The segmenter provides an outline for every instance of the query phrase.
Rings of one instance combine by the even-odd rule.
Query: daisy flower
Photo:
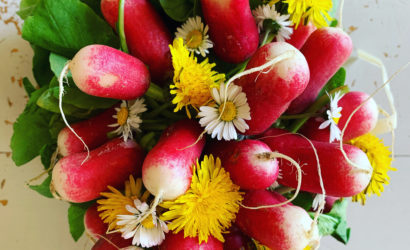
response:
[[[133,138],[132,131],[140,131],[139,127],[142,121],[140,117],[140,113],[145,112],[147,109],[144,103],[144,98],[140,98],[135,100],[133,104],[130,107],[130,102],[126,101],[122,101],[120,108],[116,108],[117,113],[113,117],[118,121],[115,123],[108,126],[113,127],[119,127],[112,132],[122,136],[126,142],[129,138]]]
[[[343,96],[343,94],[339,91],[340,92],[336,92],[334,96],[329,96],[330,100],[330,109],[326,111],[328,118],[328,120],[324,121],[319,127],[319,129],[324,129],[330,126],[330,136],[329,141],[330,143],[334,141],[335,140],[339,141],[341,136],[341,131],[338,126],[338,124],[339,120],[340,120],[342,107],[338,107],[338,103],[339,101]]]
[[[170,93],[175,96],[171,102],[176,105],[174,112],[178,111],[185,107],[188,117],[191,117],[188,107],[190,106],[197,109],[212,100],[211,93],[211,89],[219,86],[225,79],[225,75],[212,70],[212,68],[216,65],[208,63],[208,58],[199,63],[197,62],[197,58],[184,46],[182,38],[176,38],[170,48],[174,72],[173,84],[170,85]]]
[[[150,195],[148,191],[142,192],[142,181],[140,178],[136,179],[130,174],[129,180],[125,181],[125,187],[124,194],[113,187],[109,186],[107,187],[111,192],[102,192],[101,196],[105,198],[97,200],[97,204],[99,204],[97,209],[100,213],[99,215],[103,221],[103,222],[108,224],[108,231],[116,230],[122,228],[117,225],[118,218],[116,217],[119,215],[130,214],[126,208],[127,205],[133,205],[135,198],[145,202]]]
[[[239,191],[240,187],[234,184],[227,173],[222,166],[219,158],[214,159],[212,155],[208,156],[204,156],[202,163],[197,162],[196,166],[193,166],[193,173],[191,185],[187,192],[176,199],[177,200],[163,202],[160,206],[170,210],[161,215],[161,219],[165,221],[170,221],[168,225],[169,229],[176,233],[182,230],[184,231],[184,237],[198,237],[199,243],[204,241],[207,242],[209,236],[211,235],[224,243],[223,233],[230,228],[234,220],[239,209],[239,204],[242,200],[242,193]]]
[[[197,17],[192,17],[187,20],[182,26],[177,28],[177,32],[175,34],[176,38],[182,38],[187,48],[190,52],[194,52],[201,55],[205,58],[206,53],[209,53],[208,49],[212,48],[213,44],[209,38],[208,33],[207,35],[208,30],[208,26],[203,23],[200,16],[195,16]]]
[[[227,140],[237,139],[237,134],[236,129],[243,133],[249,128],[245,121],[251,119],[250,114],[250,108],[247,102],[246,94],[242,92],[242,88],[238,86],[231,84],[226,88],[225,84],[221,83],[219,90],[216,88],[212,89],[212,96],[215,102],[215,106],[201,106],[198,115],[200,118],[199,124],[204,127],[208,134],[211,134],[213,138],[217,137],[218,141],[222,139]]]
[[[265,28],[266,31],[267,22],[269,22],[269,26],[271,30],[272,34],[274,34],[277,40],[281,42],[285,41],[285,39],[289,39],[291,34],[293,33],[293,29],[290,27],[292,23],[289,19],[290,15],[282,15],[275,10],[275,5],[270,6],[269,3],[265,5],[259,5],[256,9],[252,11],[254,17],[257,23],[259,32],[261,32]]]
[[[377,194],[379,197],[384,190],[384,185],[388,185],[390,179],[386,172],[391,171],[396,171],[396,169],[391,166],[392,161],[391,154],[390,150],[383,144],[382,140],[369,133],[358,137],[353,139],[348,143],[359,148],[364,152],[365,152],[373,169],[371,179],[367,187],[360,193],[352,197],[352,201],[359,202],[364,205],[366,201],[366,196],[370,196],[373,194]]]
[[[134,245],[139,245],[145,248],[149,248],[158,245],[160,245],[165,238],[165,233],[168,233],[168,228],[164,221],[160,220],[157,216],[155,210],[144,219],[140,222],[143,217],[149,211],[149,207],[146,202],[142,202],[138,199],[134,199],[134,206],[126,205],[126,209],[130,214],[122,215],[118,215],[117,218],[118,218],[117,225],[121,227],[119,230],[121,232],[124,239],[128,239],[133,238],[132,243]]]

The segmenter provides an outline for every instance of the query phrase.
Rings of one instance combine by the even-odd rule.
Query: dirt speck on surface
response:
[[[387,52],[384,52],[383,54],[386,59],[389,55]]]
[[[13,106],[13,102],[11,101],[10,97],[7,97],[7,102],[9,107],[12,107]]]
[[[22,89],[23,85],[23,78],[19,78],[18,81],[19,88],[20,86]]]
[[[359,27],[355,26],[352,25],[348,27],[348,29],[347,33],[350,34],[358,29],[358,28]]]
[[[1,203],[4,207],[5,206],[8,204],[8,200],[4,199],[5,200],[0,200],[0,205]]]
[[[5,124],[8,125],[13,125],[13,122],[12,122],[8,120],[4,120]]]
[[[0,184],[0,189],[3,189],[5,185],[6,181],[6,179],[3,179]]]
[[[17,53],[19,50],[17,48],[13,48],[10,52],[11,53]]]

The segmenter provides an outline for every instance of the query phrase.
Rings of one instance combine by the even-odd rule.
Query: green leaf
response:
[[[346,77],[346,70],[342,67],[336,72],[324,87],[323,87],[318,96],[319,97],[320,97],[327,93],[325,92],[330,92],[330,91],[339,87],[344,86],[345,81]]]
[[[335,232],[337,226],[339,222],[339,219],[336,218],[326,214],[320,214],[318,218],[318,226],[319,232],[321,236],[325,236],[330,235]],[[314,213],[312,213],[312,217],[314,217]]]
[[[33,190],[44,196],[48,198],[53,198],[53,196],[50,190],[50,185],[52,178],[50,174],[40,185],[30,185],[29,187]]]
[[[51,163],[51,159],[53,155],[56,150],[57,147],[56,144],[46,144],[40,149],[40,153],[41,161],[45,169],[47,169],[50,167]]]
[[[54,74],[54,76],[58,79],[62,71],[69,59],[65,57],[54,53],[50,53],[49,58],[49,64],[51,69]],[[67,77],[72,77],[71,72],[68,72]]]
[[[331,27],[337,27],[338,23],[338,21],[339,20],[335,19],[334,20],[333,19],[329,25]]]
[[[308,210],[312,207],[313,199],[314,199],[311,193],[307,192],[300,192],[296,198],[292,201],[292,205],[293,204],[297,206],[301,207],[306,210]]]
[[[32,65],[33,74],[39,86],[41,87],[45,85],[48,85],[50,81],[53,77],[53,74],[50,69],[49,58],[49,56],[50,52],[38,46],[32,44],[32,48],[34,52],[34,56],[32,60],[33,67]]]
[[[31,14],[25,21],[23,27],[23,38],[36,45],[49,50],[55,53],[63,55],[71,58],[75,53],[86,45],[95,44],[103,44],[118,48],[118,38],[114,33],[111,27],[90,8],[90,7],[78,0],[39,0],[38,5]]]
[[[94,12],[101,17],[103,17],[103,15],[101,11],[101,0],[82,0],[80,1],[86,4],[92,9],[93,9]]]
[[[332,237],[333,237],[344,244],[347,244],[350,238],[350,233],[351,229],[349,228],[347,228],[347,224],[346,221],[341,221],[337,227],[335,231],[332,235]]]
[[[68,211],[68,220],[69,224],[70,232],[74,240],[76,241],[81,237],[84,232],[85,229],[84,224],[84,216],[89,204],[87,203],[74,204],[72,203],[69,208]]]
[[[46,86],[33,92],[22,114],[17,119],[13,126],[14,133],[11,139],[12,158],[16,165],[20,166],[28,162],[39,155],[41,148],[45,145],[54,142],[51,137],[49,132],[48,125],[49,120],[51,117],[52,113],[40,108],[36,104],[37,100],[47,88]]]
[[[192,16],[194,12],[195,2],[196,1],[184,0],[161,0],[159,1],[166,14],[176,21],[183,22],[187,20],[189,16]]]
[[[66,126],[61,117],[61,114],[56,114],[56,113],[52,115],[52,116],[49,123],[49,130],[51,137],[55,140],[57,140],[58,135],[61,129],[65,127]],[[70,123],[76,122],[78,120],[73,120],[73,118],[68,118],[66,117]]]
[[[27,77],[24,77],[22,81],[23,82],[23,86],[28,96],[30,97],[31,95],[36,89]]]
[[[29,16],[30,16],[36,7],[38,3],[41,0],[22,0],[20,3],[20,7],[18,12],[16,13],[24,20]]]

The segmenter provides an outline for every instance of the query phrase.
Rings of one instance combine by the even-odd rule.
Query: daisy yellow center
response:
[[[120,107],[122,108],[118,111],[117,116],[117,122],[120,126],[124,125],[127,121],[129,114],[128,108],[124,107]]]
[[[155,224],[153,223],[153,219],[152,215],[149,215],[148,217],[144,219],[141,223],[142,226],[147,229],[151,229],[155,227]]]
[[[193,31],[189,32],[186,38],[186,43],[187,47],[192,48],[198,48],[201,44],[203,40],[203,34],[198,30],[191,30]]]
[[[193,170],[191,186],[189,190],[174,201],[168,201],[161,204],[161,206],[170,210],[162,214],[161,219],[165,221],[169,221],[168,228],[176,233],[183,230],[185,237],[198,237],[199,243],[203,241],[207,242],[209,236],[211,235],[223,242],[224,238],[222,234],[230,227],[239,209],[239,203],[242,199],[242,195],[239,191],[239,186],[234,185],[228,174],[221,166],[221,162],[219,158],[214,159],[212,155],[205,157],[201,164],[197,163]]]
[[[332,117],[334,118],[332,118],[335,123],[338,124],[339,123],[340,117],[338,118]]]
[[[224,122],[229,122],[235,119],[237,115],[237,111],[236,107],[234,103],[230,101],[229,101],[224,104],[226,105],[220,105],[218,110],[221,115],[221,120],[226,121]]]

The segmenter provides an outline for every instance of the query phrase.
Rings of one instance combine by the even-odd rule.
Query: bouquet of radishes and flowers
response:
[[[93,249],[133,249],[157,247],[163,249],[315,249],[319,247],[321,237],[330,235],[344,243],[348,243],[350,232],[346,220],[346,207],[349,201],[364,203],[369,195],[381,193],[389,180],[387,172],[393,170],[391,152],[376,135],[395,131],[396,113],[383,64],[376,58],[358,49],[351,58],[353,47],[350,36],[343,31],[341,19],[343,2],[327,0],[250,0],[22,0],[19,14],[24,21],[22,36],[34,49],[33,69],[36,85],[24,78],[23,83],[29,97],[26,107],[15,123],[11,146],[16,166],[23,165],[39,155],[46,170],[29,182],[30,188],[47,197],[69,202],[68,217],[71,235],[76,241],[85,232],[95,244]],[[385,88],[392,111],[391,116],[374,102],[372,95],[350,90],[345,84],[346,66],[359,57],[381,67],[385,83],[380,89]]]

